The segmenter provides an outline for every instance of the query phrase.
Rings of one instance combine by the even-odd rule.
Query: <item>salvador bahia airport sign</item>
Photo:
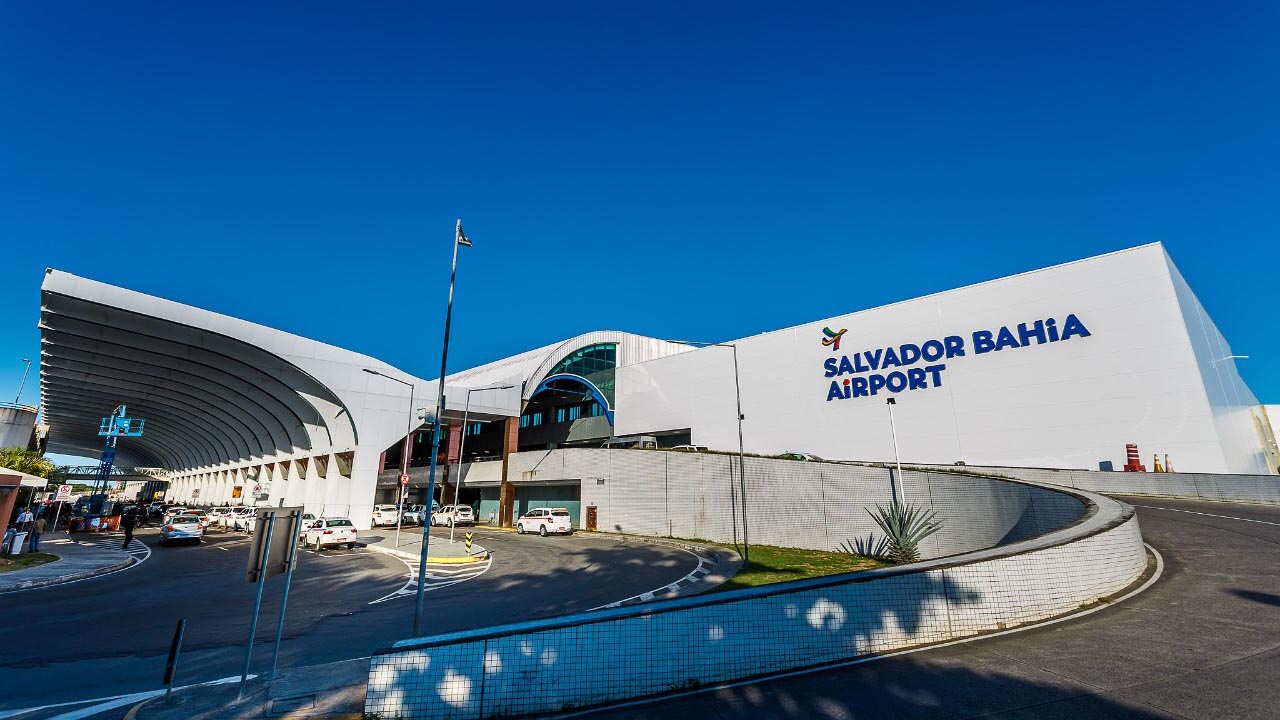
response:
[[[966,337],[953,335],[916,344],[910,343],[827,358],[823,363],[824,377],[831,378],[826,401],[872,396],[883,390],[894,393],[940,387],[947,365],[941,361],[964,356],[969,352],[976,355],[1049,343],[1064,342],[1076,337],[1089,337],[1091,333],[1075,314],[1069,314],[1060,324],[1053,318],[1018,324],[1012,330],[1008,325],[995,330],[976,330],[970,334],[971,344],[966,348]],[[847,328],[836,331],[824,327],[822,345],[838,353]]]

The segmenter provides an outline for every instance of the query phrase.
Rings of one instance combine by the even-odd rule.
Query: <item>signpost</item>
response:
[[[238,698],[242,697],[247,680],[264,586],[267,578],[283,573],[286,575],[273,654],[271,675],[275,674],[292,574],[297,558],[296,550],[303,507],[289,507],[271,508],[257,508],[256,515],[256,525],[250,550],[245,583],[256,583],[257,587]],[[272,539],[282,534],[286,541],[273,544]]]
[[[56,490],[55,502],[66,502],[70,501],[72,492],[72,485],[59,485]]]
[[[469,531],[465,535],[465,548],[468,555],[471,553],[473,538],[473,533]]]

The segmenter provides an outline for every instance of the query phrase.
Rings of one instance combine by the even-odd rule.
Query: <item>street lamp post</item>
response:
[[[441,427],[443,420],[445,401],[445,382],[452,310],[458,251],[459,246],[473,247],[472,242],[465,236],[459,219],[456,224],[451,273],[442,349],[442,356],[435,414],[436,420],[432,435],[432,446],[429,467],[429,487],[427,497],[429,504],[434,495],[435,477],[438,460]],[[428,552],[430,523],[423,523],[423,536],[421,545],[414,620],[414,634],[419,637],[422,633],[422,620],[425,592],[425,580]]]
[[[397,526],[395,548],[399,548],[401,530],[403,519],[403,511],[404,497],[407,490],[407,478],[409,470],[410,440],[413,429],[415,384],[384,374],[376,369],[364,368],[364,372],[386,378],[410,387],[409,406],[409,413],[406,432],[402,448],[401,476],[397,482],[398,493],[397,514]]]
[[[743,423],[744,417],[742,412],[738,358],[736,343],[716,343],[681,340],[674,340],[673,343],[698,347],[727,347],[732,349],[733,355],[737,425],[739,444],[739,461],[738,465],[739,493],[741,497],[741,518],[743,537],[743,567],[747,567],[749,563],[749,548],[747,510],[746,505]]]
[[[895,461],[897,476],[898,495],[902,504],[905,504],[905,497],[898,445],[896,437],[896,425],[894,419],[893,409],[896,404],[896,398],[890,396],[887,400],[887,404],[889,408],[889,413],[895,456]]]
[[[463,452],[465,448],[465,441],[469,411],[470,396],[474,392],[484,390],[492,390],[511,389],[515,385],[506,385],[475,388],[469,388],[466,392],[466,400],[462,422],[462,432],[458,456],[457,473],[453,503],[456,512],[462,477]],[[450,527],[450,543],[454,544],[454,530],[456,523],[451,520]]]
[[[20,404],[20,400],[30,368],[32,360],[25,358],[21,358],[22,362],[26,363],[26,366],[18,392],[14,402],[15,405]]]

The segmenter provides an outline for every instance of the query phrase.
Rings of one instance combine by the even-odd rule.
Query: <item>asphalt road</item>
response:
[[[10,636],[0,662],[5,692],[0,693],[0,720],[15,710],[119,695],[159,688],[170,641],[178,618],[188,618],[177,682],[185,685],[240,674],[255,588],[243,582],[248,553],[248,537],[238,533],[211,533],[202,545],[158,547],[156,530],[144,530],[136,537],[154,548],[149,560],[126,571],[65,586],[26,591],[5,597],[1,616]],[[549,537],[478,531],[476,540],[494,554],[490,569],[464,582],[433,590],[426,599],[426,623],[434,633],[534,619],[594,608],[669,584],[697,567],[694,555],[673,547],[590,536]],[[290,593],[280,660],[281,667],[298,667],[364,656],[410,634],[414,600],[412,594],[374,603],[403,587],[409,578],[410,565],[395,557],[358,547],[302,554]],[[252,670],[259,673],[269,668],[282,584],[281,576],[266,583]],[[23,719],[58,716],[69,706],[23,715]],[[447,543],[447,529],[432,534]]]
[[[1021,632],[790,677],[744,683],[645,705],[603,710],[584,715],[593,720],[686,720],[828,718],[834,720],[881,718],[1249,718],[1280,718],[1280,507],[1140,498],[1120,498],[1136,506],[1145,540],[1162,554],[1165,564],[1162,578],[1144,592],[1120,604],[1085,617]]]

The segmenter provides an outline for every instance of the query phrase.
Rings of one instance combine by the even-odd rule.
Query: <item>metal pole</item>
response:
[[[15,405],[19,405],[20,401],[21,395],[25,386],[25,382],[27,378],[31,364],[31,360],[26,358],[22,358],[21,361],[25,362],[26,366],[18,392],[18,393],[15,399]]]
[[[301,512],[295,511],[294,516],[298,519],[295,525],[290,549],[287,560],[285,581],[271,665],[271,677],[275,677],[282,636],[285,616],[285,611],[287,604],[296,555],[297,544],[299,533],[297,532],[298,526],[301,522]],[[275,517],[273,514],[273,524]]]
[[[412,436],[414,415],[414,394],[415,386],[409,382],[410,391],[409,414],[406,433],[402,449],[402,478],[408,475],[410,447],[410,437]],[[403,510],[404,498],[407,488],[407,484],[402,483],[399,477],[397,481],[398,495],[397,528],[395,544],[396,549],[400,544],[400,536],[403,519]]]
[[[460,218],[456,226],[447,308],[442,349],[441,369],[439,378],[431,454],[429,466],[429,490],[427,496],[428,505],[433,500],[441,424],[443,420],[445,397],[445,380],[450,331],[452,307],[458,252],[458,248],[463,238]],[[423,536],[420,551],[419,571],[414,618],[414,636],[421,636],[423,607],[424,603],[426,566],[428,554],[430,523],[423,524]]]
[[[896,399],[891,397],[887,399],[891,424],[891,433],[893,440],[897,478],[897,484],[898,496],[903,504],[905,504],[905,498],[901,466],[900,462],[898,445],[896,437],[896,426],[894,418],[893,408],[896,403]]]
[[[177,663],[185,630],[186,618],[181,618],[178,623],[175,634],[175,638],[172,642],[164,678],[164,684],[166,685],[165,700],[166,703],[170,703],[173,680],[176,673]]]
[[[733,351],[735,388],[739,442],[739,480],[740,488],[744,553],[743,564],[744,569],[749,565],[749,549],[745,478],[743,429],[742,425],[743,417],[741,403],[738,360],[736,344],[729,344]]]
[[[266,575],[264,564],[260,563],[257,570],[258,574],[256,594],[252,616],[248,641],[246,649],[244,666],[236,700],[242,699],[249,670],[254,640]],[[269,555],[274,526],[274,512],[268,526],[261,558],[264,562]]]
[[[462,422],[462,436],[460,442],[457,475],[453,505],[456,513],[459,492],[462,479],[462,453],[465,446],[465,440],[467,429],[467,421],[469,413],[469,403],[471,395],[474,389],[468,389],[466,395],[466,402],[464,408],[464,414]],[[454,543],[454,534],[456,523],[451,517],[450,530],[450,544]]]

